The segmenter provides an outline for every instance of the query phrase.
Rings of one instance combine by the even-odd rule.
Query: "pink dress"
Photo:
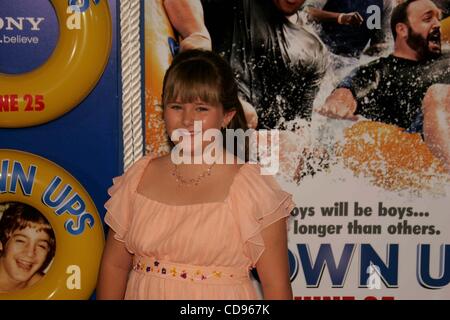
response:
[[[249,270],[254,266],[263,252],[265,247],[261,232],[264,228],[277,221],[288,216],[294,205],[290,194],[283,191],[273,177],[260,175],[260,166],[252,164],[244,164],[236,175],[225,201],[187,205],[169,205],[147,198],[136,191],[144,170],[152,158],[146,156],[137,162],[123,175],[114,179],[114,184],[108,191],[111,197],[104,206],[107,210],[105,221],[116,233],[116,239],[125,243],[127,250],[134,255],[133,264],[128,280],[125,299],[214,299],[218,300],[231,299],[257,299],[256,291],[249,277]]]

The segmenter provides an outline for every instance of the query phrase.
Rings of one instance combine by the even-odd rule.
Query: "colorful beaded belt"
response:
[[[148,257],[143,257],[135,256],[132,269],[137,272],[160,277],[184,281],[192,281],[214,283],[218,284],[223,283],[229,284],[232,283],[239,283],[249,280],[249,272],[243,268],[221,267],[210,267],[196,266],[184,264],[180,264]]]

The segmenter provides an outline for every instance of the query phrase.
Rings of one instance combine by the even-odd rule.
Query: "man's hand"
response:
[[[327,98],[324,105],[318,109],[318,113],[327,117],[337,119],[343,119],[356,121],[359,117],[354,114],[357,107],[357,102],[353,96],[352,92],[348,89],[344,88],[340,88],[335,90],[334,90],[332,94]]]
[[[210,36],[208,32],[207,31],[203,33],[197,32],[192,34],[180,42],[180,48],[181,52],[194,49],[200,49],[210,51],[212,50],[212,44]]]
[[[360,26],[363,22],[364,20],[361,15],[357,12],[353,12],[349,13],[343,13],[341,14],[339,20],[338,18],[338,23],[343,25]]]

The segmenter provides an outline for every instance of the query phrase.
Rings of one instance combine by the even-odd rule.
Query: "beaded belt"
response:
[[[197,282],[215,284],[226,284],[241,283],[244,281],[249,281],[249,272],[245,269],[241,268],[223,267],[208,267],[180,264],[148,257],[135,256],[133,260],[133,265],[132,269],[138,273],[170,279],[184,281]]]

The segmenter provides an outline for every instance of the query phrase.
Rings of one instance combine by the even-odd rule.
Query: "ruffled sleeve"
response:
[[[290,193],[283,191],[273,176],[260,175],[260,165],[246,164],[237,175],[230,191],[230,203],[233,216],[239,227],[240,232],[244,245],[244,253],[251,261],[253,268],[266,248],[264,242],[261,232],[267,227],[281,219],[288,217],[295,206]]]
[[[149,156],[145,156],[132,165],[123,175],[113,178],[113,185],[108,190],[108,194],[110,195],[110,199],[106,202],[104,206],[107,210],[105,217],[105,223],[116,233],[115,238],[120,241],[124,242],[130,225],[132,220],[133,212],[133,206],[135,194],[141,177],[145,168],[150,160]]]

